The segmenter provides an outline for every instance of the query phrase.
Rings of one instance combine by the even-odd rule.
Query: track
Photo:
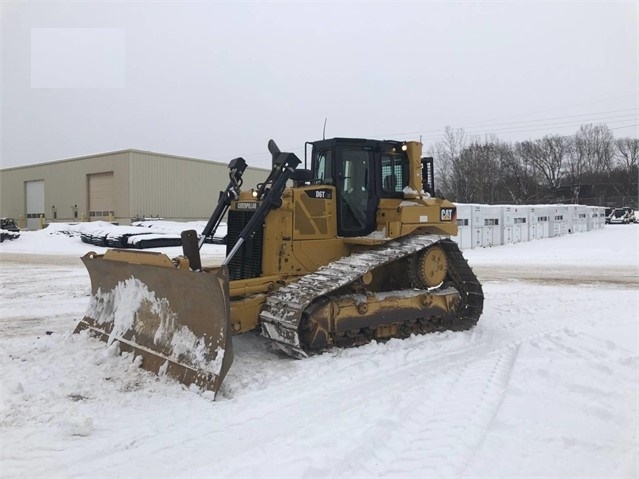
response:
[[[465,330],[477,323],[483,308],[483,292],[479,282],[455,243],[447,238],[434,235],[416,235],[399,239],[361,253],[356,253],[321,268],[315,273],[304,276],[298,281],[281,288],[269,296],[260,315],[263,335],[275,343],[281,350],[294,357],[308,357],[309,346],[304,337],[300,337],[300,330],[308,319],[317,313],[316,302],[320,299],[337,302],[352,295],[344,295],[344,287],[355,282],[365,274],[375,269],[384,267],[415,254],[435,244],[439,245],[445,251],[448,267],[448,277],[438,290],[432,291],[408,289],[387,293],[399,296],[421,295],[425,301],[428,296],[448,296],[447,303],[459,302],[452,311],[443,310],[436,314],[431,310],[422,317],[406,319],[397,330],[396,337],[406,337],[410,335],[447,330]],[[347,334],[331,331],[331,343],[343,346],[353,346],[372,340],[369,327]],[[402,316],[410,317],[402,310]]]

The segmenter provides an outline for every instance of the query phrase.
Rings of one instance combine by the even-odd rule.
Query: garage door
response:
[[[30,230],[40,229],[40,216],[43,215],[45,210],[44,205],[44,180],[39,180],[37,181],[30,181],[26,182],[26,212],[27,222],[26,227]]]
[[[110,215],[114,215],[113,196],[113,172],[102,173],[89,175],[89,212],[90,220],[108,220]]]

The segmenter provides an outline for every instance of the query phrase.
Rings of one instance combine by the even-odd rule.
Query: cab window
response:
[[[383,153],[381,157],[381,189],[383,196],[397,196],[402,195],[405,187],[408,186],[408,159],[406,153],[398,154]]]
[[[331,150],[316,153],[315,158],[313,163],[314,167],[313,175],[313,179],[318,180],[323,184],[334,184],[332,171]]]

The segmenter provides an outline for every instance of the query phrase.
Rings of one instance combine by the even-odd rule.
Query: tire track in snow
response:
[[[324,390],[343,393],[342,384],[347,389],[353,387],[352,377],[356,377],[357,387],[368,387],[379,381],[380,377],[389,378],[399,372],[408,374],[417,378],[431,378],[452,368],[464,367],[478,359],[495,354],[505,348],[518,348],[521,343],[537,340],[567,330],[566,324],[541,330],[522,331],[519,335],[510,335],[500,338],[484,337],[485,331],[479,331],[480,327],[467,332],[447,332],[409,338],[382,344],[369,344],[353,349],[345,350],[336,348],[317,356],[302,360],[290,360],[286,357],[270,361],[274,375],[278,375],[278,363],[287,370],[287,374],[256,387],[254,382],[244,380],[245,388],[230,388],[227,396],[224,384],[220,399],[236,400],[256,393],[260,394],[264,387],[275,387],[286,397],[290,394],[300,394],[298,381],[300,376],[308,376],[311,372],[316,375],[318,381],[331,380]],[[243,371],[242,358],[238,356],[236,372],[240,375],[250,374],[250,371]],[[234,365],[227,378],[229,383],[233,381]],[[264,354],[271,358],[272,354],[266,350]],[[254,357],[248,366],[254,365],[256,360]]]
[[[344,420],[353,422],[353,428],[360,428],[363,421],[371,424],[355,444],[327,447],[336,463],[328,471],[318,465],[306,472],[311,475],[346,476],[378,476],[412,476],[437,475],[446,477],[457,474],[464,468],[483,438],[499,408],[519,347],[515,342],[479,358],[460,352],[456,361],[451,362],[449,357],[440,357],[440,367],[429,370],[427,362],[413,362],[411,353],[403,355],[404,365],[395,364],[392,370],[399,374],[386,373],[375,369],[376,373],[362,381],[327,382],[321,398],[301,392],[298,385],[296,396],[278,389],[278,396],[295,398],[295,403],[309,405],[305,423],[290,417],[286,414],[289,409],[281,404],[269,414],[264,415],[264,409],[256,419],[267,432],[272,419],[279,422],[279,435],[287,436],[285,424],[292,425],[290,432],[309,431],[302,436],[314,437],[319,428],[344,427]],[[394,392],[379,395],[383,402],[370,411],[359,411],[356,405],[340,411],[341,418],[334,418],[335,407],[327,407],[327,412],[314,406],[320,401],[340,401],[354,394],[355,390],[372,388],[374,383],[379,381],[382,376],[384,390]],[[433,384],[429,396],[424,398],[423,382]],[[419,442],[406,443],[404,437],[420,437]],[[434,464],[434,469],[418,469],[419,464]],[[309,440],[309,448],[317,450],[316,440]],[[398,469],[393,464],[407,464],[408,468]],[[450,456],[459,458],[459,462],[450,462]],[[260,442],[269,443],[273,438],[264,438]],[[406,382],[406,375],[414,379]],[[334,372],[338,378],[341,372]]]
[[[443,385],[435,390],[426,400],[421,400],[419,387],[403,392],[392,415],[377,422],[370,432],[370,436],[362,445],[348,453],[345,458],[331,471],[332,475],[354,476],[415,477],[459,477],[481,444],[502,402],[519,349],[518,345],[509,345],[491,356],[474,363],[463,364],[453,375],[447,374]],[[411,438],[410,442],[406,442],[405,438]],[[370,461],[372,455],[376,460]],[[352,461],[359,457],[360,461]]]
[[[442,470],[421,470],[416,467],[427,461],[437,465],[455,449],[455,455],[463,459],[478,441],[494,414],[507,380],[500,371],[508,368],[509,361],[515,361],[515,348],[508,347],[474,364],[472,359],[452,366],[454,380],[450,379],[450,366],[424,374],[424,364],[406,363],[399,375],[382,375],[383,389],[394,393],[379,395],[380,401],[364,405],[347,401],[363,385],[358,381],[326,382],[320,397],[300,384],[290,393],[279,387],[260,396],[260,406],[253,416],[245,408],[256,399],[253,394],[238,401],[221,402],[213,406],[217,408],[216,432],[209,427],[195,428],[178,444],[192,450],[198,450],[206,444],[224,443],[225,465],[218,473],[229,476],[251,476],[255,471],[246,469],[247,465],[261,463],[275,474],[279,468],[299,467],[300,475],[315,476],[420,476],[437,473],[447,474],[462,465],[452,463]],[[282,457],[277,451],[290,449],[290,437],[297,437],[296,450],[309,450],[308,457]],[[247,452],[245,443],[229,434],[238,427],[261,447]],[[361,430],[364,434],[355,441],[341,442],[340,430]],[[433,384],[432,393],[428,398],[423,398],[423,381]],[[269,412],[263,408],[274,395],[280,399]],[[418,443],[406,444],[404,438],[417,434],[422,440]],[[463,435],[472,437],[471,443],[455,446]],[[171,455],[171,450],[161,449],[144,453]],[[393,468],[396,461],[408,464],[407,470]],[[130,457],[143,460],[134,446]],[[317,460],[332,456],[331,465]],[[412,385],[406,382],[406,371],[410,371]],[[194,457],[189,460],[196,464],[203,459]],[[362,429],[361,422],[370,423],[370,427]],[[370,381],[380,381],[380,377],[370,377]],[[215,460],[213,450],[207,460]],[[454,428],[449,428],[451,419],[455,422]],[[326,436],[324,441],[317,441],[322,435]],[[407,423],[406,417],[416,418]],[[410,353],[403,358],[410,361]],[[173,440],[171,447],[178,446]]]

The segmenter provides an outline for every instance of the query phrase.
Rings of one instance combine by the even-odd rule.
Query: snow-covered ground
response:
[[[538,241],[464,252],[484,286],[485,308],[479,323],[472,331],[440,333],[343,350],[332,350],[305,360],[295,360],[273,353],[256,333],[234,337],[235,361],[216,399],[140,369],[105,344],[71,331],[88,306],[90,285],[79,257],[90,250],[101,252],[101,248],[81,243],[79,237],[24,231],[19,239],[0,244],[0,357],[2,395],[0,408],[1,474],[2,478],[159,477],[413,477],[450,478],[473,477],[634,478],[638,477],[639,321],[639,225],[628,225]],[[224,256],[224,247],[205,244],[203,259],[214,263]],[[180,248],[166,248],[170,255],[180,254]]]

